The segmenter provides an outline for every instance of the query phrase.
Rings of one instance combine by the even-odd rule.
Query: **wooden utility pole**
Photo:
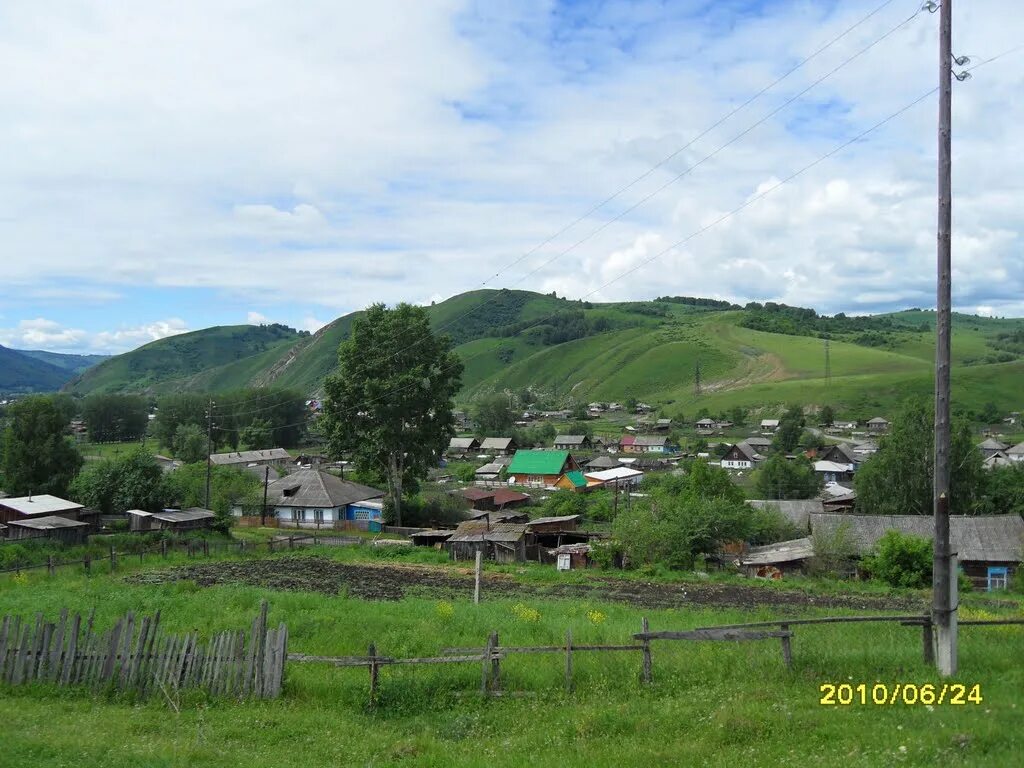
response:
[[[952,556],[949,537],[950,471],[950,390],[951,323],[951,150],[952,32],[952,0],[942,0],[940,8],[939,75],[938,174],[937,267],[937,305],[935,383],[934,532],[933,567],[933,619],[936,629],[936,662],[938,670],[944,676],[954,675],[957,670],[957,634],[955,594],[956,578],[952,571]]]
[[[263,502],[261,514],[261,527],[265,527],[266,523],[269,477],[269,464],[265,468],[265,478],[264,485]]]
[[[212,450],[212,430],[213,426],[212,417],[212,410],[214,403],[211,397],[209,401],[207,415],[208,438],[207,447],[207,461],[205,491],[205,508],[210,509],[210,492],[211,482],[212,462],[211,458]]]

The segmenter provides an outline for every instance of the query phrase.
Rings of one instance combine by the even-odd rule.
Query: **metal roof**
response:
[[[587,483],[587,479],[582,471],[577,470],[566,472],[564,475],[572,485],[578,488],[586,487]]]
[[[950,547],[957,552],[961,561],[1016,562],[1024,561],[1024,519],[1016,514],[985,516],[950,516]],[[810,515],[812,535],[833,534],[841,526],[848,526],[851,536],[862,552],[869,552],[888,530],[893,530],[930,539],[934,537],[934,521],[931,515],[861,515],[824,513]]]
[[[622,466],[617,466],[609,469],[585,473],[586,477],[604,482],[622,479],[630,479],[644,476],[642,471]]]
[[[55,513],[74,511],[82,509],[83,505],[48,494],[40,494],[24,497],[11,497],[0,500],[0,505],[13,510],[24,516],[51,515]]]
[[[651,446],[664,446],[667,442],[668,437],[660,436],[637,436],[633,445],[646,447]]]
[[[488,437],[483,440],[481,446],[482,450],[508,450],[513,444],[513,439],[509,437]]]
[[[479,443],[475,437],[453,437],[449,444],[449,449],[468,449],[473,448],[479,445]]]
[[[569,457],[569,453],[565,451],[533,450],[518,450],[508,468],[508,474],[547,475],[560,475]]]
[[[211,454],[210,460],[213,464],[222,465],[228,465],[257,463],[263,461],[291,461],[291,455],[283,448],[273,448],[271,449],[235,452],[215,454]]]
[[[578,515],[554,516],[537,518],[529,521],[528,525],[540,525],[578,521],[582,516],[577,514]]]
[[[554,444],[558,445],[558,444],[581,445],[590,440],[586,435],[557,435],[554,440]]]
[[[198,520],[214,518],[216,515],[213,511],[200,508],[191,508],[184,510],[164,510],[160,512],[151,514],[151,518],[165,522],[177,523],[184,522],[190,522]]]
[[[448,541],[455,542],[504,541],[517,541],[525,536],[527,528],[526,524],[497,522],[489,525],[485,522],[472,520],[461,523]]]

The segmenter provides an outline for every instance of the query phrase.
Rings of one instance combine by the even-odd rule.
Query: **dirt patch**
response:
[[[437,598],[465,597],[473,592],[473,575],[466,569],[396,564],[359,564],[341,563],[319,556],[291,556],[270,559],[206,563],[132,575],[126,579],[129,583],[158,584],[186,580],[205,586],[224,584],[242,584],[281,590],[318,592],[332,595],[343,592],[352,597],[370,600],[399,600],[409,594]],[[676,608],[690,606],[753,608],[766,606],[835,608],[924,612],[926,606],[913,599],[864,595],[813,595],[799,590],[782,590],[755,585],[702,583],[670,584],[643,582],[596,575],[587,584],[523,584],[507,574],[484,574],[485,594],[509,597],[541,597],[615,602],[650,608]]]

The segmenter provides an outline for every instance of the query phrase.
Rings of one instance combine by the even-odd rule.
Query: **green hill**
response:
[[[110,355],[87,354],[86,355],[59,353],[40,350],[16,350],[22,354],[51,364],[68,371],[72,374],[78,374],[110,358]]]
[[[831,405],[844,415],[866,417],[887,410],[908,393],[931,391],[934,313],[915,310],[871,317],[821,317],[811,310],[769,304],[738,307],[721,302],[667,297],[645,302],[590,304],[525,291],[489,290],[462,294],[428,307],[434,329],[451,337],[465,365],[460,401],[467,403],[484,393],[528,388],[551,402],[640,399],[655,405],[666,413],[692,416],[701,407],[716,412],[738,405],[768,413],[792,403]],[[68,385],[69,391],[217,391],[247,386],[289,386],[315,394],[336,364],[337,350],[359,312],[338,319],[310,337],[277,326],[214,328],[159,341],[96,366]],[[954,395],[958,404],[977,409],[990,400],[1006,411],[1023,406],[1019,383],[1024,369],[1024,319],[1004,320],[958,315],[953,320]],[[825,379],[825,336],[829,339],[830,376]],[[698,366],[702,380],[699,395],[694,384]]]
[[[25,393],[57,391],[73,375],[70,371],[19,351],[0,346],[0,393]]]
[[[99,392],[133,392],[156,393],[174,391],[218,391],[244,386],[256,375],[271,365],[302,337],[297,331],[280,325],[242,326],[217,327],[178,335],[152,342],[132,351],[109,359],[87,370],[66,385],[63,391],[83,395]]]

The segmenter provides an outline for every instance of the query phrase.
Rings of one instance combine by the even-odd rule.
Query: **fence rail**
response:
[[[160,693],[173,703],[172,695],[183,690],[202,690],[213,696],[273,699],[281,693],[288,634],[284,624],[269,630],[267,626],[267,604],[265,600],[249,631],[224,631],[202,642],[197,631],[179,635],[160,635],[160,611],[137,622],[134,612],[127,612],[104,634],[94,630],[95,611],[86,619],[63,608],[57,622],[45,622],[41,613],[31,621],[7,614],[0,623],[0,680],[10,686],[44,682],[65,686],[80,686],[95,690],[113,689],[133,692],[143,697]]]

